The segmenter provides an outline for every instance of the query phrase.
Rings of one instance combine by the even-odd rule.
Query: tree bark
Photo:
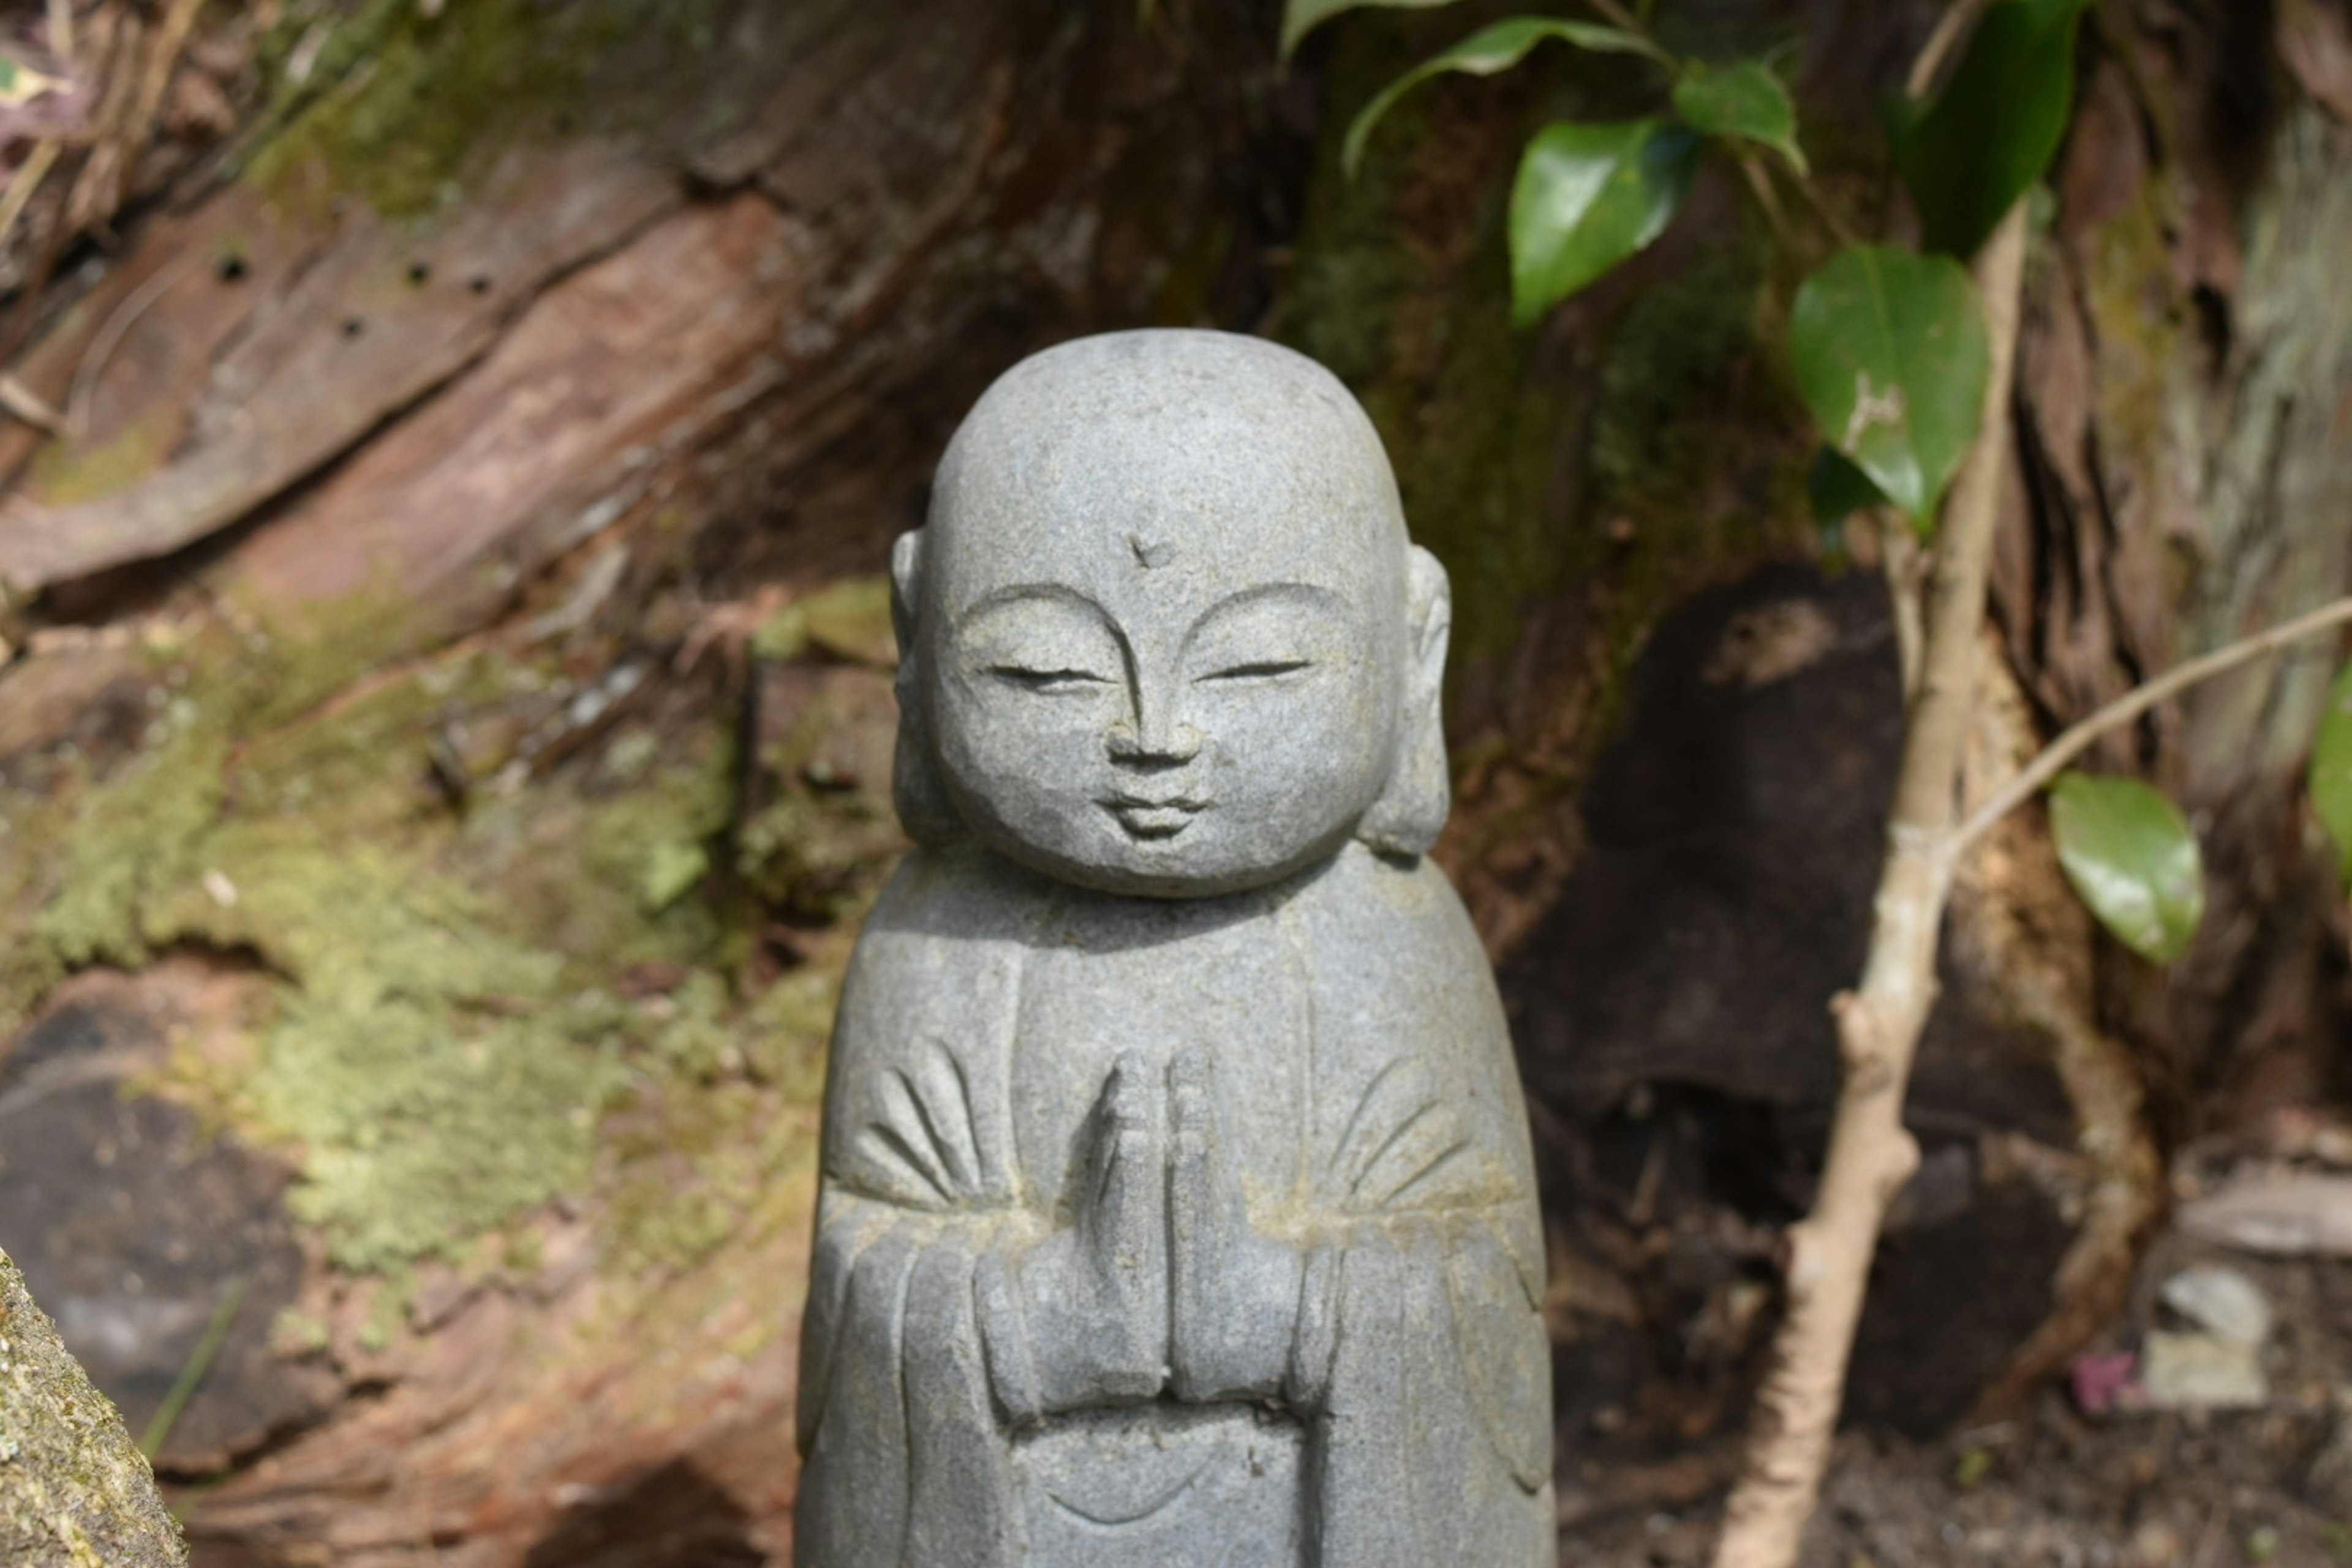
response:
[[[197,13],[109,251],[73,248],[64,152],[32,210],[62,240],[10,371],[68,429],[1,428],[0,644],[0,1232],[40,1291],[131,1314],[118,1263],[141,1273],[152,1356],[101,1368],[137,1418],[233,1273],[254,1280],[213,1373],[160,1456],[204,1564],[692,1564],[788,1559],[793,1351],[824,1026],[855,918],[890,860],[888,632],[875,577],[963,409],[1021,353],[1079,331],[1160,321],[1271,331],[1335,367],[1381,423],[1416,529],[1455,579],[1457,817],[1442,849],[1503,968],[1538,1119],[1554,1233],[1564,1510],[1583,1529],[1719,1484],[1762,1362],[1777,1227],[1810,1201],[1839,1058],[1824,1005],[1859,961],[1903,697],[1881,588],[1825,561],[1801,501],[1810,444],[1771,348],[1790,269],[1719,170],[1656,247],[1528,335],[1509,329],[1501,222],[1512,157],[1544,119],[1642,112],[1642,83],[1564,52],[1505,79],[1436,82],[1399,108],[1353,183],[1337,171],[1339,130],[1379,83],[1469,28],[1469,7],[1340,18],[1277,74],[1272,3],[643,3],[377,5]],[[2103,6],[2021,342],[2020,476],[2000,495],[1990,686],[1966,752],[1970,797],[2140,675],[2342,591],[2352,444],[2329,437],[2352,384],[2352,338],[2326,260],[2349,252],[2341,7],[2282,4],[2276,40],[2224,7],[2175,25]],[[1864,1310],[1851,1415],[1943,1422],[2033,1385],[2104,1321],[2158,1204],[2161,1142],[2308,1079],[2331,990],[2333,884],[2297,835],[2296,761],[2326,672],[2315,656],[2201,697],[2099,756],[2180,786],[2206,822],[2215,915],[2197,955],[2167,978],[2095,937],[2029,812],[1960,868],[1908,1125],[1929,1152]],[[1822,178],[1867,212],[1878,174],[1843,163],[1938,8],[1772,0],[1737,23],[1804,38],[1794,69]],[[237,99],[238,119],[205,143],[189,72]],[[76,1243],[116,1194],[152,1225]],[[42,1138],[71,1184],[7,1156]],[[223,1241],[173,1264],[167,1229]]]
[[[0,1558],[26,1568],[175,1568],[188,1560],[177,1523],[163,1505],[146,1459],[133,1444],[121,1418],[59,1341],[53,1323],[32,1300],[15,1264],[0,1251],[0,1385],[7,1394],[0,1403]]]

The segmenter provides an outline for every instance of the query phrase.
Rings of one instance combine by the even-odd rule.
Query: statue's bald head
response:
[[[925,539],[933,584],[1086,558],[1105,543],[1196,567],[1214,556],[1235,579],[1291,572],[1303,551],[1329,555],[1400,585],[1407,539],[1395,484],[1376,432],[1347,388],[1313,360],[1262,340],[1207,331],[1130,331],[1077,340],[1024,360],[992,386],[961,427],[941,463]]]
[[[1410,546],[1393,479],[1374,428],[1345,387],[1311,360],[1255,338],[1163,330],[1081,339],[1024,360],[990,388],[956,435],[940,467],[927,527],[902,542],[897,565],[908,621],[901,636],[922,679],[903,683],[910,720],[931,739],[951,815],[1003,852],[1070,879],[1125,891],[1207,894],[1268,880],[1328,852],[1365,822],[1398,772],[1400,710],[1412,697],[1442,573]]]

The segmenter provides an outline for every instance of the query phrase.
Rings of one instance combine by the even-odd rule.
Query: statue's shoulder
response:
[[[916,849],[902,861],[864,923],[845,979],[835,1034],[835,1060],[940,1032],[961,1037],[969,1032],[977,999],[1003,991],[1011,984],[1021,952],[1053,907],[1052,885],[984,851],[960,847]]]
[[[1036,928],[1054,902],[1054,884],[993,854],[966,843],[947,847],[918,847],[906,856],[885,887],[864,926],[860,946],[983,942],[994,940],[1019,940]]]
[[[1318,876],[1300,889],[1296,900],[1318,951],[1318,965],[1391,977],[1385,990],[1426,995],[1435,1006],[1449,1006],[1465,994],[1488,999],[1496,992],[1491,964],[1458,895],[1443,871],[1425,856],[1404,858],[1380,854],[1352,843]]]

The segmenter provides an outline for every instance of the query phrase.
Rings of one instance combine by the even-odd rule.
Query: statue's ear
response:
[[[900,714],[893,763],[893,800],[903,828],[916,843],[937,847],[961,837],[965,830],[941,779],[931,737],[918,628],[922,545],[920,530],[902,533],[894,543],[891,560],[891,615],[900,658],[894,689]]]
[[[1444,568],[1425,550],[1414,545],[1409,549],[1408,574],[1409,636],[1396,758],[1387,788],[1366,813],[1356,836],[1375,850],[1392,855],[1418,856],[1435,843],[1450,809],[1450,778],[1441,711],[1444,666],[1451,625],[1450,584]]]

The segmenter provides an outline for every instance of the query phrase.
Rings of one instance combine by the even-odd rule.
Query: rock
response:
[[[271,1322],[299,1294],[305,1260],[283,1202],[289,1174],[278,1161],[227,1137],[210,1135],[191,1108],[126,1086],[163,1068],[171,1032],[213,1026],[255,993],[245,978],[175,959],[134,976],[91,970],[58,988],[37,1018],[12,1039],[0,1037],[0,1241],[14,1247],[27,1288],[52,1310],[67,1347],[127,1421],[144,1430],[205,1338],[215,1313],[233,1292],[237,1301],[202,1385],[170,1426],[154,1456],[168,1473],[213,1471],[280,1432],[311,1421],[340,1395],[341,1381],[322,1364],[283,1357],[271,1344]]]
[[[2268,1339],[2273,1321],[2271,1306],[2258,1287],[2242,1272],[2224,1267],[2211,1266],[2186,1269],[2169,1278],[2160,1289],[2162,1303],[2215,1338],[2228,1342],[2258,1348]]]
[[[2147,1336],[2143,1349],[2141,1384],[2147,1407],[2158,1409],[2247,1408],[2265,1405],[2270,1400],[2270,1383],[2259,1359],[2259,1347],[2206,1333],[2187,1333],[2156,1331]]]
[[[2182,1543],[2177,1531],[2163,1520],[2149,1520],[2142,1522],[2135,1529],[2125,1548],[2125,1562],[2132,1568],[2171,1568],[2182,1560]]]
[[[188,1561],[177,1525],[163,1503],[148,1463],[133,1445],[120,1415],[60,1343],[53,1324],[34,1302],[13,1262],[0,1251],[0,1560],[15,1568],[176,1568]]]

